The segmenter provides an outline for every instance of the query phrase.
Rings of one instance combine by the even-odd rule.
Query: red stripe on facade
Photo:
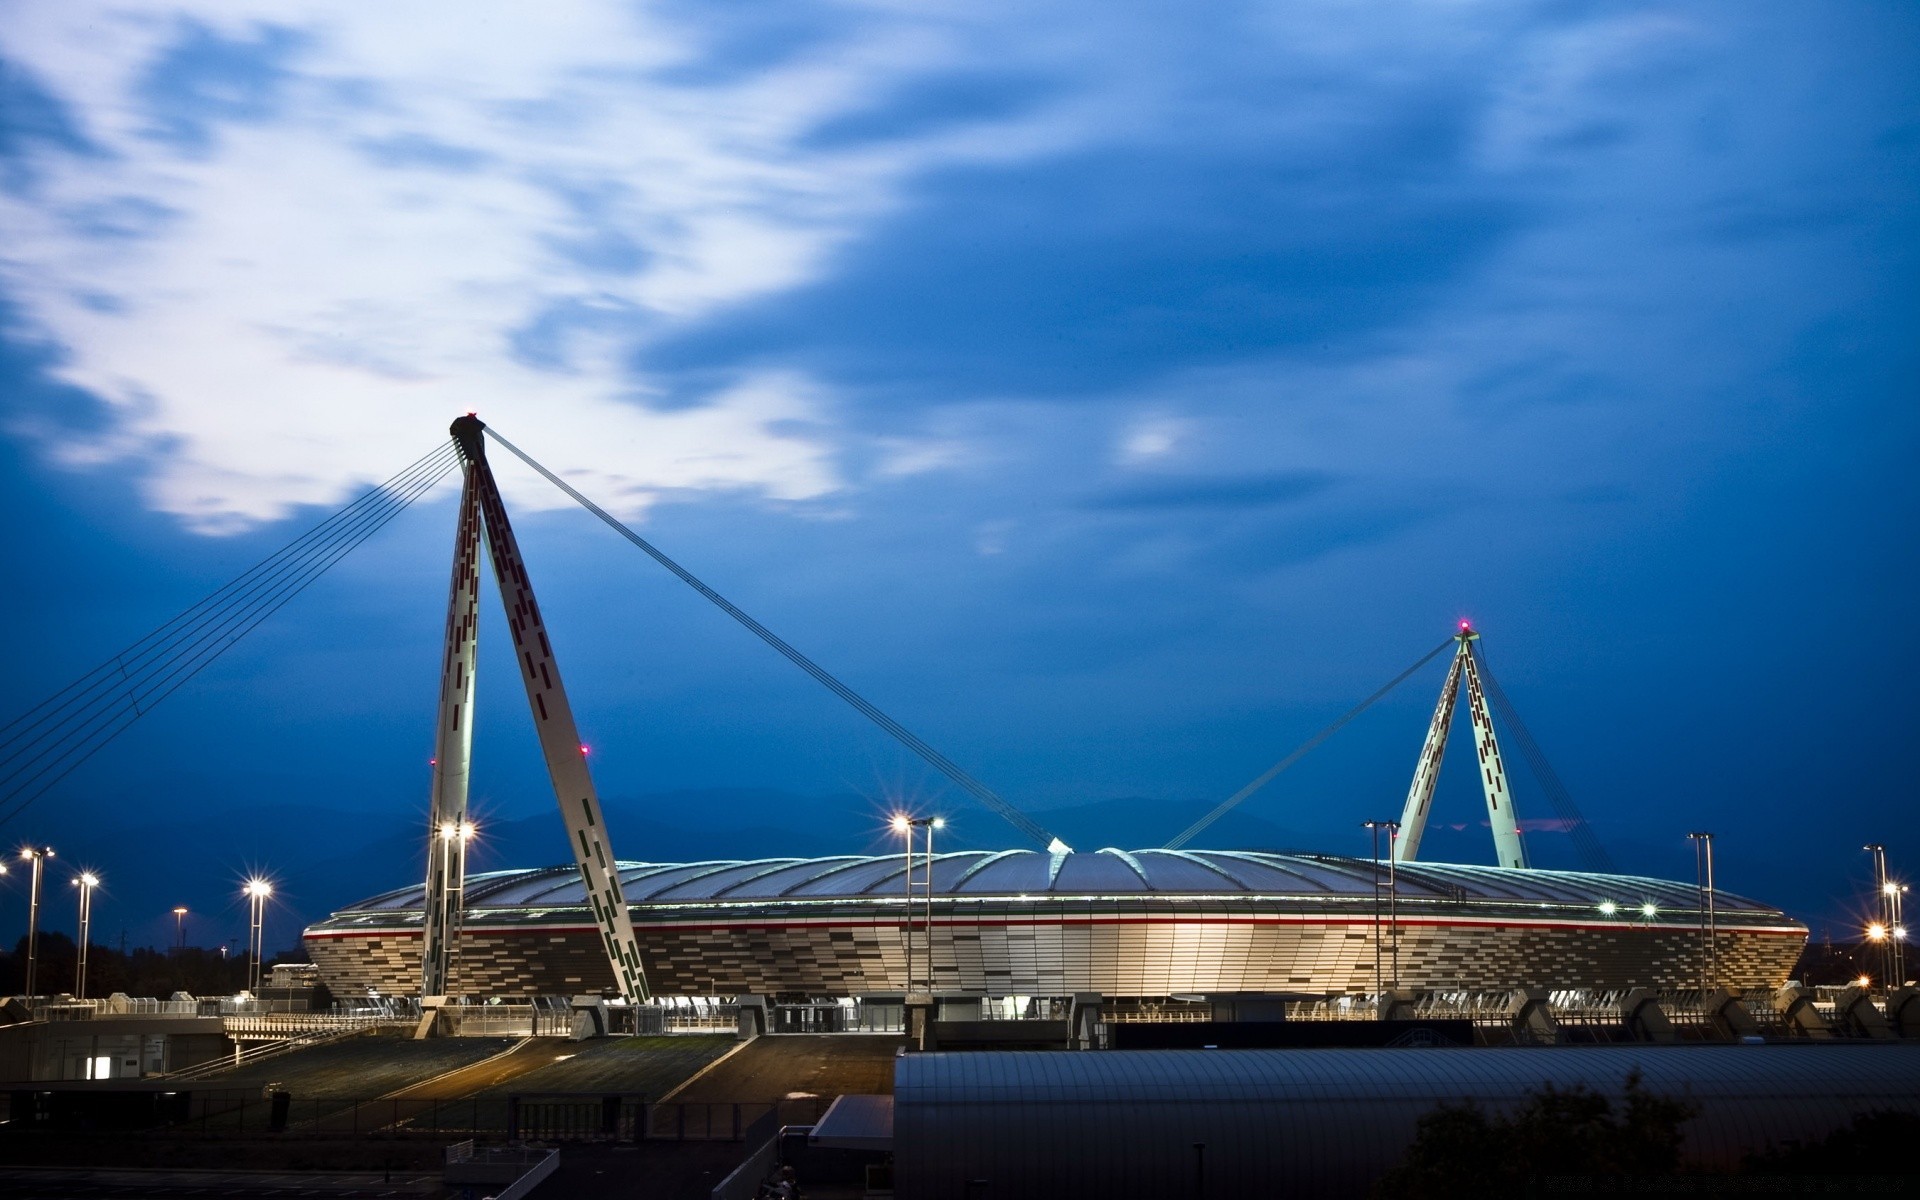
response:
[[[1373,926],[1372,916],[1342,918],[1299,916],[1232,917],[1068,916],[1057,918],[967,918],[937,919],[932,923],[940,928],[999,927],[1051,925],[1264,925]],[[1395,922],[1382,917],[1380,926],[1461,928],[1518,927],[1630,933],[1673,932],[1700,933],[1703,925],[1665,924],[1649,927],[1615,923],[1494,918],[1464,919],[1402,918]],[[806,921],[733,921],[692,923],[635,924],[635,931],[793,930],[819,928],[866,928],[897,931],[905,920],[840,920],[822,919]],[[488,927],[469,922],[462,931],[473,936],[527,933],[583,933],[599,935],[596,925],[519,925]],[[306,932],[302,937],[315,940],[394,936],[421,936],[418,929],[363,930]],[[1809,933],[1805,928],[1728,926],[1718,926],[1720,933],[1804,937]]]

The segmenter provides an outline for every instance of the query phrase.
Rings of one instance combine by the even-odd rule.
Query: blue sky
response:
[[[1919,855],[1908,747],[1913,720],[1920,138],[1920,19],[1909,4],[1175,5],[489,5],[204,3],[16,3],[0,35],[0,454],[19,637],[6,676],[21,710],[423,451],[472,408],[1016,802],[1035,810],[1125,796],[1166,803],[1168,836],[1472,616],[1511,695],[1623,866],[1681,871],[1688,828],[1719,831],[1728,880],[1812,919],[1844,918],[1864,873],[1863,841],[1886,841],[1896,866]],[[90,827],[263,804],[403,816],[422,810],[451,495],[426,501],[0,836],[66,838],[78,862]],[[963,811],[930,774],[521,469],[502,467],[607,793],[631,798],[692,787],[913,796]],[[1309,846],[1361,853],[1357,820],[1396,812],[1438,680],[1437,668],[1250,804]],[[549,803],[512,681],[484,667],[481,803],[516,817]],[[236,818],[219,861],[265,868],[263,843]],[[1441,801],[1458,823],[1480,819],[1470,781],[1453,780]],[[985,814],[959,818],[982,845],[1015,837]],[[136,932],[172,902],[121,896]],[[355,899],[306,883],[313,909]]]

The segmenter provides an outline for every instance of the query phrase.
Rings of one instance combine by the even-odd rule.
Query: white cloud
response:
[[[1154,415],[1135,420],[1122,433],[1115,455],[1115,462],[1125,466],[1139,466],[1165,459],[1176,454],[1191,435],[1192,423],[1184,419],[1161,415]]]
[[[812,498],[837,488],[832,398],[794,371],[757,370],[695,404],[646,405],[659,381],[638,370],[649,335],[818,277],[839,246],[892,206],[901,180],[929,164],[1033,154],[1060,134],[1043,119],[944,130],[908,143],[834,151],[809,147],[808,132],[954,54],[940,26],[879,19],[849,31],[828,51],[721,83],[671,82],[702,50],[690,33],[615,4],[469,5],[453,20],[442,4],[181,2],[162,13],[52,0],[11,6],[0,49],[65,103],[101,154],[38,153],[36,189],[0,196],[0,284],[25,320],[25,333],[59,349],[58,376],[104,400],[113,417],[106,434],[54,438],[48,453],[76,466],[129,458],[144,467],[149,502],[207,532],[235,528],[338,497],[420,452],[452,416],[472,408],[554,464],[594,477],[632,513],[658,488],[753,488],[775,498]],[[190,23],[230,39],[254,39],[270,24],[299,34],[270,119],[218,124],[206,149],[159,142],[141,80]],[[530,365],[513,338],[557,307],[605,319],[556,343],[553,361]],[[466,154],[468,170],[377,163],[367,146],[426,143]],[[601,235],[625,239],[631,262],[593,261],[565,246]],[[144,220],[139,237],[99,237],[103,205]],[[520,503],[562,502],[533,490]]]

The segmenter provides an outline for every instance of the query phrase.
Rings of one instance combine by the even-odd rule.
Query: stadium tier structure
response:
[[[1377,943],[1396,965],[1392,981],[1415,990],[1690,988],[1701,984],[1709,919],[1695,886],[1625,875],[1424,863],[1399,863],[1388,895],[1385,866],[1370,860],[1301,853],[1105,849],[1094,853],[954,852],[934,856],[931,910],[921,889],[909,907],[902,855],[618,865],[647,980],[656,996],[899,997],[909,990],[907,946],[914,922],[931,943],[931,988],[941,996],[1070,996],[1077,992],[1146,999],[1222,993],[1373,993]],[[616,984],[577,869],[569,865],[470,875],[448,992],[472,996],[563,995],[611,991]],[[417,884],[362,901],[305,930],[305,942],[321,975],[336,993],[409,993],[420,986],[425,889]],[[1715,984],[1737,992],[1783,985],[1807,939],[1807,928],[1773,907],[1717,891],[1711,920]]]

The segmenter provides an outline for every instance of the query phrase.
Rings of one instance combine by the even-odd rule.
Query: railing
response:
[[[1288,1001],[1285,1010],[1287,1020],[1328,1021],[1359,1020],[1375,1020],[1378,1015],[1377,1000],[1371,995],[1340,995],[1312,1001]]]
[[[108,998],[36,997],[26,1002],[33,1019],[41,1021],[72,1021],[164,1017],[218,1017],[248,1015],[297,1014],[311,1012],[310,1006],[304,1000],[224,997],[161,1000],[153,998],[116,996]],[[385,1012],[411,1005],[417,1015],[417,1003],[409,1001],[382,1001],[367,1005],[346,1006],[335,1005],[334,1011],[367,1012]]]
[[[1101,1022],[1109,1024],[1148,1023],[1199,1023],[1213,1021],[1213,1012],[1211,1006],[1178,1006],[1162,1008],[1114,1008],[1110,1010],[1103,1008]]]
[[[189,1081],[210,1078],[224,1072],[282,1055],[359,1035],[368,1027],[344,1024],[297,1034],[280,1040],[264,1041],[247,1050],[240,1050],[237,1043],[234,1055],[167,1072],[155,1077],[164,1080]]]
[[[355,1033],[375,1028],[407,1023],[405,1018],[364,1015],[321,1013],[270,1013],[264,1014],[227,1016],[223,1020],[223,1031],[234,1040],[272,1039],[277,1040],[293,1039],[308,1034]]]
[[[735,1004],[694,1002],[673,1004],[611,1005],[606,1008],[611,1033],[627,1035],[653,1035],[658,1034],[732,1032],[737,1028],[739,1006]]]
[[[418,998],[406,997],[369,997],[362,999],[335,1001],[329,1011],[335,1015],[374,1016],[388,1018],[396,1022],[417,1022],[423,1013]]]
[[[440,1138],[452,1135],[471,1137],[498,1136],[507,1129],[507,1102],[501,1098],[471,1098],[455,1100],[413,1100],[386,1098],[305,1098],[290,1095],[277,1103],[275,1097],[254,1089],[195,1092],[190,1097],[188,1115],[158,1132],[183,1137],[219,1137],[268,1132],[291,1136],[414,1136]]]
[[[158,1135],[190,1138],[269,1133],[289,1138],[388,1137],[491,1139],[547,1142],[740,1141],[762,1136],[780,1124],[806,1124],[816,1121],[830,1102],[824,1098],[766,1103],[647,1103],[640,1095],[556,1094],[454,1099],[306,1098],[237,1089],[197,1090],[185,1097],[185,1115],[153,1131]],[[482,1154],[485,1146],[454,1147],[450,1155]]]
[[[741,1141],[781,1125],[816,1123],[832,1101],[826,1098],[815,1097],[810,1099],[751,1104],[728,1103],[658,1104],[646,1107],[645,1139],[656,1141]]]

